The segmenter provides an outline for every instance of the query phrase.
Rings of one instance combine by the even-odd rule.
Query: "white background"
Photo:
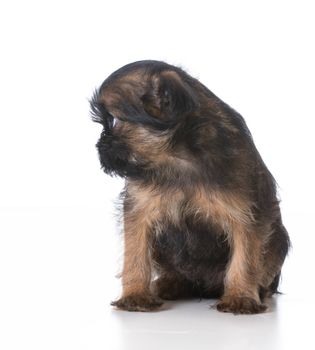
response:
[[[313,349],[314,282],[314,170],[314,148],[315,15],[312,1],[197,1],[93,1],[3,1],[0,7],[0,233],[0,349],[189,349],[193,348],[238,349],[295,349],[303,344],[303,349]],[[279,184],[284,222],[291,236],[293,248],[284,267],[281,289],[285,294],[274,299],[267,314],[253,316],[234,316],[219,313],[208,307],[211,301],[195,301],[167,304],[164,311],[151,314],[126,313],[112,310],[108,304],[119,295],[119,282],[114,276],[119,271],[121,250],[120,237],[115,224],[113,202],[123,185],[122,180],[110,178],[101,172],[95,147],[101,128],[90,121],[88,100],[96,87],[113,71],[124,64],[141,59],[157,59],[180,65],[243,115],[247,122],[259,150]]]

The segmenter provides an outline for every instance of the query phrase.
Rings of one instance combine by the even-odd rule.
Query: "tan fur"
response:
[[[150,162],[156,166],[157,164],[163,166],[164,170],[171,172],[175,169],[177,170],[182,168],[183,171],[188,171],[192,172],[196,170],[189,159],[185,159],[185,154],[179,150],[175,154],[168,151],[169,143],[171,136],[169,132],[164,134],[155,135],[146,128],[139,126],[132,125],[127,122],[119,123],[118,128],[121,128],[120,132],[124,133],[126,141],[133,151],[132,153],[138,156],[139,160],[144,159],[149,162],[149,168],[150,166]]]
[[[123,296],[146,293],[148,291],[151,278],[151,272],[149,266],[150,262],[148,254],[148,237],[144,227],[142,228],[133,227],[126,222],[125,237],[124,262],[124,266],[122,274]]]
[[[259,301],[258,288],[259,281],[261,280],[262,258],[261,253],[263,244],[262,239],[258,236],[254,230],[249,230],[249,228],[239,223],[235,223],[231,236],[232,246],[232,254],[229,266],[226,273],[225,284],[225,295],[236,296],[246,296],[254,298],[257,301]]]
[[[169,196],[162,196],[149,186],[140,186],[135,182],[130,182],[126,187],[133,201],[129,203],[132,209],[124,217],[125,246],[124,253],[124,266],[122,274],[123,288],[123,295],[139,294],[148,292],[151,279],[150,242],[152,238],[149,234],[154,226],[156,234],[161,224],[159,221],[162,212],[167,213],[170,218],[180,221],[178,206],[180,194],[174,192],[173,197]]]
[[[172,191],[165,193],[157,192],[154,187],[148,186],[141,186],[135,182],[129,182],[128,187],[128,191],[133,199],[134,204],[131,212],[135,214],[140,211],[144,217],[154,223],[158,225],[160,217],[165,217],[171,222],[178,225],[181,218],[180,208],[183,198],[184,200],[184,194],[180,191]]]
[[[166,151],[169,139],[169,135],[164,135],[156,136],[151,132],[145,128],[140,126],[138,127],[131,127],[132,132],[128,133],[128,139],[132,148],[136,154],[138,154],[145,159],[153,160],[158,163],[165,162],[168,157],[168,153]]]
[[[161,216],[167,216],[171,222],[175,223],[179,215],[180,206],[183,200],[189,201],[185,208],[186,214],[190,214],[199,215],[207,218],[222,228],[229,238],[233,235],[233,231],[237,225],[248,225],[254,221],[251,205],[250,201],[246,201],[246,199],[232,193],[215,192],[207,189],[188,189],[184,192],[179,190],[174,190],[162,192],[156,191],[154,187],[148,186],[141,186],[135,182],[130,182],[128,188],[129,192],[134,199],[135,205],[134,210],[138,210],[155,212],[156,217]]]
[[[252,203],[244,197],[243,199],[239,194],[235,194],[231,192],[224,192],[222,191],[218,192],[211,189],[203,188],[199,188],[195,193],[193,199],[193,206],[202,211],[202,214],[209,218],[226,231],[227,233],[231,231],[233,223],[238,222],[245,224],[251,223],[254,219],[252,212]]]
[[[232,253],[229,266],[226,273],[225,284],[225,295],[239,295],[244,294],[244,290],[247,291],[249,297],[253,297],[257,301],[259,300],[257,283],[261,278],[261,254],[263,241],[253,227],[254,219],[251,202],[237,194],[226,192],[213,192],[207,193],[201,190],[197,196],[198,204],[204,209],[203,213],[223,229],[230,243],[232,249]]]
[[[151,271],[149,251],[150,239],[149,233],[157,215],[158,207],[158,203],[152,198],[151,205],[147,205],[147,202],[143,192],[139,192],[137,199],[134,203],[134,207],[132,211],[125,215],[124,220],[124,240],[125,244],[124,255],[124,265],[122,274],[123,296],[138,294],[144,294],[149,291],[151,278]]]

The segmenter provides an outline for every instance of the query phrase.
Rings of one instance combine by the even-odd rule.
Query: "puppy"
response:
[[[107,174],[121,176],[127,180],[123,193],[124,241],[124,262],[122,274],[122,297],[111,304],[118,308],[130,311],[150,311],[158,309],[162,304],[162,300],[194,297],[220,298],[216,306],[219,311],[241,314],[259,313],[267,310],[263,300],[277,291],[281,268],[290,244],[287,232],[282,223],[275,181],[259,154],[243,118],[198,81],[179,68],[159,61],[139,61],[122,67],[107,78],[91,99],[91,109],[94,121],[102,124],[103,128],[97,147],[102,167]]]

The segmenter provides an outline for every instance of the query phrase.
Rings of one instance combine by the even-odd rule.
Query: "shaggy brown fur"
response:
[[[267,309],[262,299],[276,292],[282,265],[289,247],[289,237],[282,223],[275,182],[256,149],[249,131],[242,117],[217,97],[197,80],[191,77],[181,69],[159,61],[140,61],[128,65],[113,73],[96,92],[91,102],[94,121],[100,122],[105,128],[97,145],[102,166],[106,173],[122,176],[127,180],[123,196],[124,230],[125,250],[122,276],[123,296],[112,304],[121,309],[132,311],[150,311],[161,307],[161,299],[174,299],[192,297],[210,297],[221,298],[216,307],[219,311],[238,313],[258,313]]]

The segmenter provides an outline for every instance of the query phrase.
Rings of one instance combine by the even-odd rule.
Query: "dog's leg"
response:
[[[239,223],[233,225],[232,231],[229,235],[230,242],[232,250],[230,261],[226,273],[224,285],[224,294],[217,306],[217,310],[224,312],[231,312],[237,314],[246,314],[259,313],[266,310],[266,306],[261,303],[259,295],[259,284],[261,279],[263,240],[255,231],[255,227],[250,229],[244,224]]]
[[[152,295],[150,291],[151,273],[150,248],[150,236],[151,226],[150,213],[144,211],[134,211],[131,213],[125,213],[124,228],[124,262],[122,276],[122,284],[123,290],[122,297],[118,300],[112,303],[112,305],[124,310],[133,311],[151,311],[158,308],[163,304],[160,300]]]

